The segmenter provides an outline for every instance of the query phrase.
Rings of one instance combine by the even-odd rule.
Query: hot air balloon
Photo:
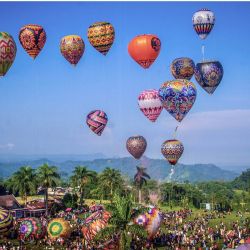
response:
[[[128,46],[128,51],[131,57],[141,66],[146,69],[150,67],[154,62],[158,56],[160,52],[161,46],[161,42],[159,38],[155,35],[151,35],[147,34],[145,35],[141,35],[137,36],[131,40]]]
[[[76,35],[70,35],[66,36],[61,39],[60,48],[61,52],[64,57],[70,64],[75,65],[78,63],[81,58],[83,54],[85,49],[85,45],[84,42],[80,36]]]
[[[114,41],[115,35],[114,27],[108,22],[95,22],[95,23],[91,25],[88,29],[88,34],[87,34],[90,44],[97,50],[104,55],[106,55],[110,49]]]
[[[46,231],[40,220],[38,218],[34,218],[30,217],[32,218],[26,218],[22,220],[19,226],[19,236],[20,238],[25,240],[29,240],[31,237],[35,239],[39,239],[43,237],[45,235],[45,231]]]
[[[12,36],[5,32],[0,32],[0,77],[5,75],[11,66],[15,59],[17,49],[16,48],[16,44]]]
[[[181,122],[186,115],[192,107],[196,99],[196,88],[194,84],[193,83],[183,79],[175,79],[177,80],[168,81],[163,84],[159,90],[159,96],[164,108],[178,121]]]
[[[215,21],[215,16],[213,12],[207,9],[202,9],[194,13],[192,20],[193,22],[193,26],[196,32],[199,36],[201,39],[205,39],[211,31],[213,28]]]
[[[0,235],[3,235],[8,234],[8,233],[11,228],[13,224],[13,218],[10,211],[7,210],[0,207]],[[1,32],[0,34],[1,36]]]
[[[86,241],[87,240],[88,242],[92,241],[96,234],[107,226],[109,218],[111,217],[111,214],[109,212],[105,211],[98,211],[94,213],[84,221],[84,224],[82,228],[83,235]]]
[[[223,68],[220,62],[218,61],[209,61],[205,62],[197,63],[197,64],[195,68],[195,78],[196,80],[203,89],[210,94],[212,94],[221,82],[223,75]]]
[[[146,216],[148,220],[148,221],[146,225],[146,230],[148,234],[148,238],[151,239],[155,236],[159,229],[161,224],[161,218],[160,211],[156,208],[152,208],[147,214],[146,212]]]
[[[57,219],[52,219],[49,223],[47,227],[47,231],[49,236],[52,240],[56,240],[58,238],[69,238],[69,237],[71,233],[71,228],[69,222],[65,220],[62,218],[55,218]]]
[[[150,121],[155,122],[158,117],[160,114],[163,108],[162,104],[159,98],[158,91],[153,89],[154,90],[146,90],[140,93],[140,94],[138,98],[138,104],[140,109],[143,113]]]
[[[22,46],[27,53],[34,59],[36,58],[43,48],[45,44],[46,40],[46,33],[43,27],[42,26],[33,24],[28,24],[30,25],[26,25],[21,28],[19,34],[19,40]]]
[[[126,147],[129,153],[136,159],[140,159],[144,152],[145,152],[147,145],[146,139],[142,136],[131,136],[133,137],[129,137],[126,144]]]
[[[105,112],[100,110],[95,110],[91,112],[87,115],[86,124],[87,122],[87,124],[93,132],[100,136],[105,128],[108,121],[108,118]]]
[[[146,226],[146,225],[148,221],[148,219],[146,215],[144,214],[142,214],[138,216],[134,219],[134,223],[138,225],[143,226],[143,227]]]
[[[174,139],[172,140],[167,140],[163,143],[161,147],[161,151],[163,155],[171,165],[175,166],[181,156],[184,150],[184,146],[183,145],[179,140]]]
[[[194,71],[195,65],[192,59],[186,57],[182,57],[174,60],[171,65],[171,72],[175,79],[183,79],[190,80],[192,77],[194,73]]]

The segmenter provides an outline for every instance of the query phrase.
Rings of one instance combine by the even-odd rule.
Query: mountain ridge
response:
[[[230,181],[240,175],[232,171],[222,169],[214,164],[178,164],[174,168],[174,172],[166,160],[156,159],[152,159],[144,157],[140,160],[136,160],[131,157],[125,157],[121,158],[117,157],[118,158],[105,158],[90,160],[68,160],[60,162],[53,161],[45,158],[33,160],[26,160],[14,162],[0,162],[0,177],[5,178],[17,171],[19,167],[26,165],[36,168],[45,163],[57,166],[60,173],[66,173],[69,177],[75,166],[80,165],[86,166],[90,169],[99,172],[103,171],[107,167],[114,168],[120,170],[122,174],[132,178],[136,172],[136,165],[142,165],[147,168],[147,171],[151,178],[161,181],[169,181],[173,180],[181,182],[187,181],[194,182],[215,180],[222,181]]]

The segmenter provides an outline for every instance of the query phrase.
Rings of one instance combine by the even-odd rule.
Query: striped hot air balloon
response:
[[[86,122],[90,129],[96,134],[100,136],[105,128],[108,121],[108,119],[107,114],[103,111],[99,110],[95,110],[93,111],[92,111],[87,115]]]
[[[110,49],[114,41],[115,37],[115,33],[114,28],[111,23],[107,22],[95,22],[88,28],[88,32],[87,36],[90,43],[95,49],[104,55],[106,55]]]
[[[4,235],[8,233],[12,226],[13,222],[13,218],[10,211],[9,211],[5,209],[0,207],[0,235]]]

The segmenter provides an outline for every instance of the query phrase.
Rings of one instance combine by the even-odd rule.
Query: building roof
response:
[[[0,196],[0,206],[2,207],[10,210],[13,209],[21,208],[21,206],[17,200],[16,199],[14,195],[2,195],[4,196]]]

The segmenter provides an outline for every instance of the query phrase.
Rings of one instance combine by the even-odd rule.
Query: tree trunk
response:
[[[141,204],[142,196],[141,189],[139,189],[139,204]]]
[[[80,195],[80,207],[84,206],[83,205],[83,188],[81,188]]]
[[[48,215],[48,188],[46,188],[45,191],[45,211],[46,209],[45,214],[46,218]]]
[[[27,207],[27,194],[25,192],[24,196],[25,202],[25,207]]]

